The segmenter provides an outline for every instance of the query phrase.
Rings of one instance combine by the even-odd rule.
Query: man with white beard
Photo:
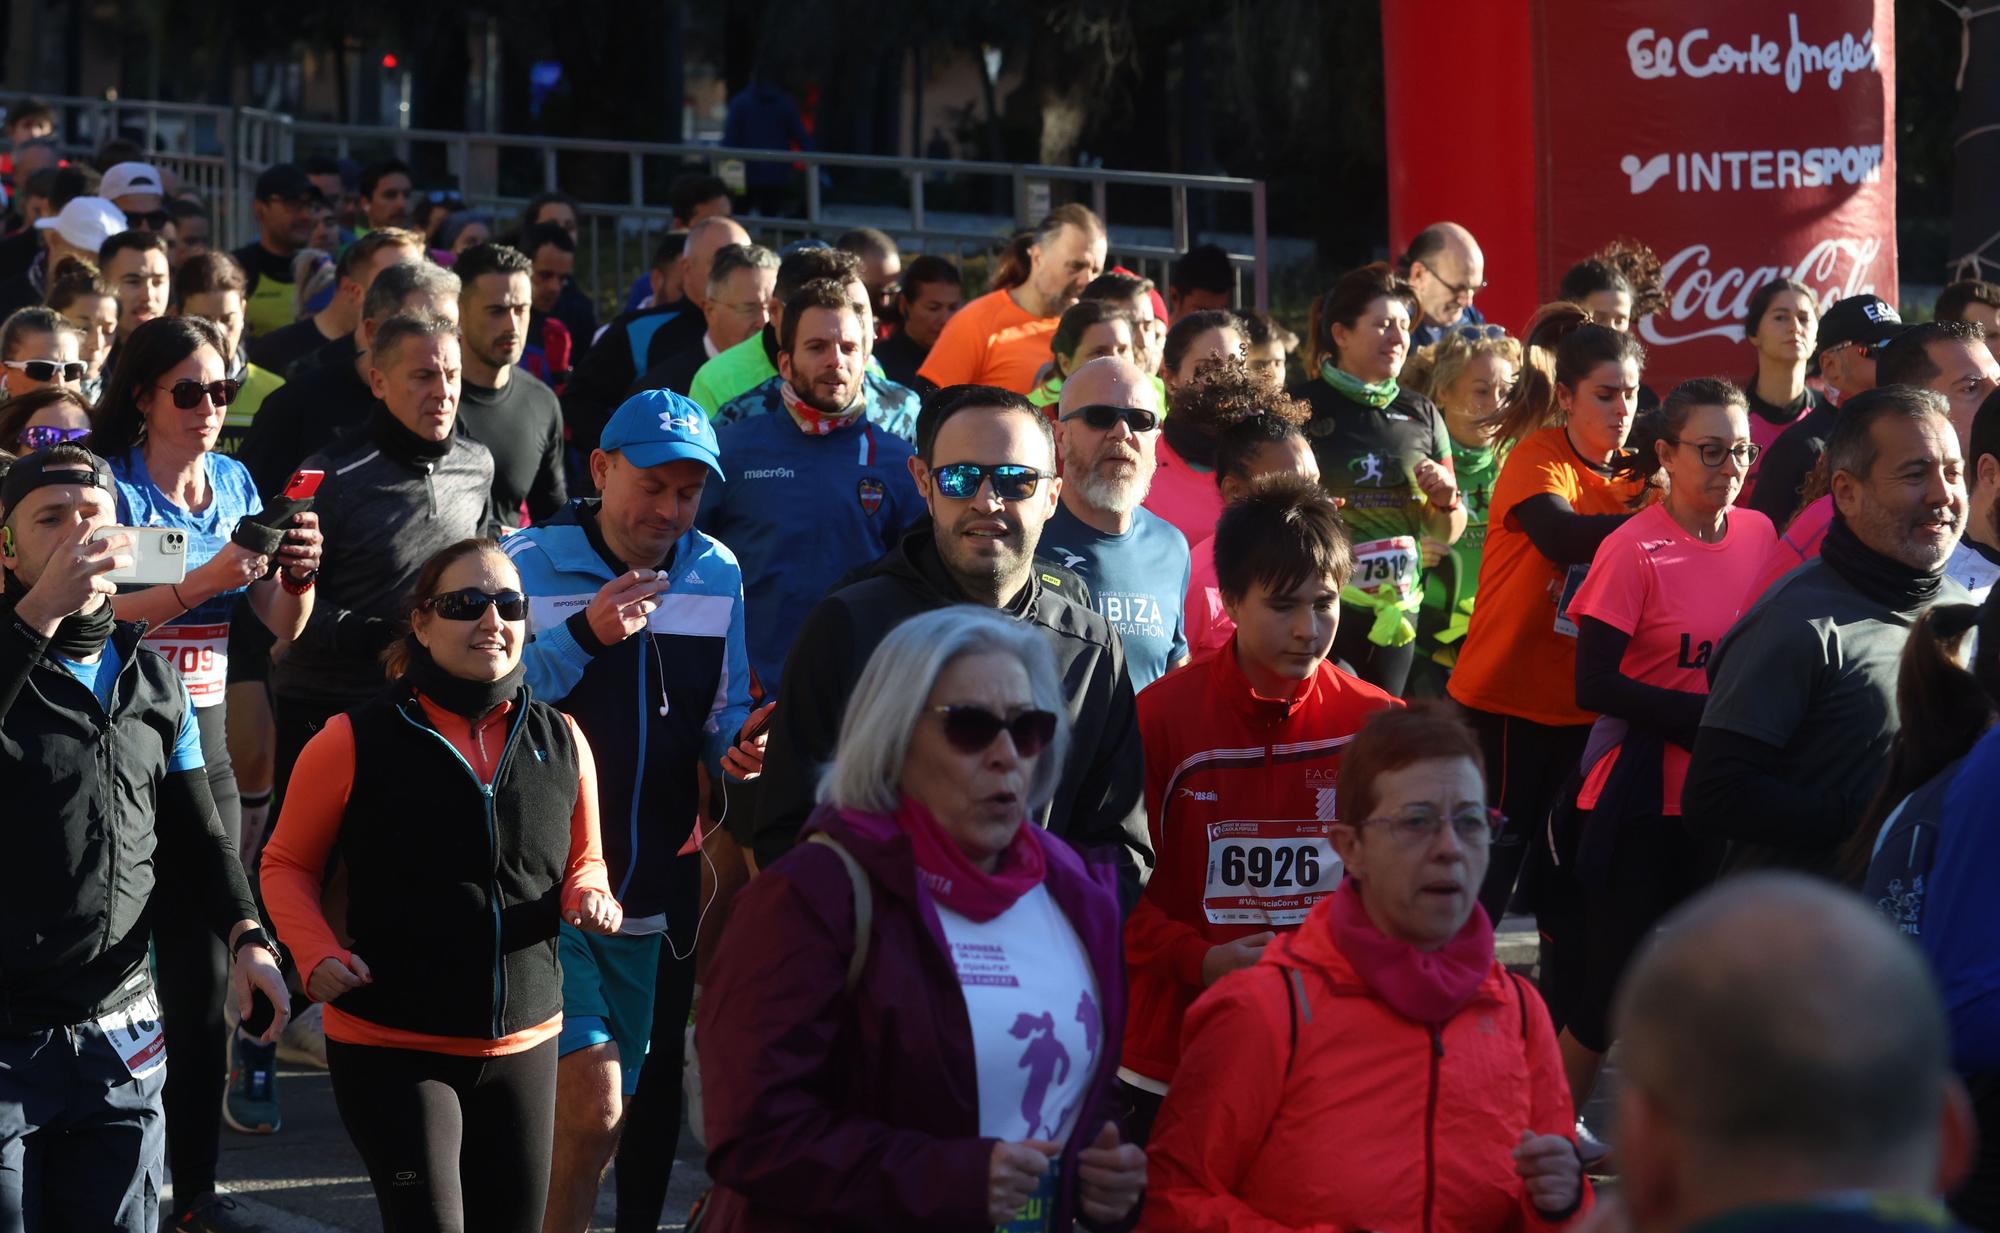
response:
[[[1156,384],[1133,363],[1108,357],[1081,366],[1063,383],[1057,434],[1064,483],[1058,508],[1044,525],[1040,555],[1077,573],[1089,587],[1091,603],[1121,637],[1133,689],[1140,690],[1189,658],[1182,613],[1190,572],[1190,552],[1182,533],[1141,505],[1153,478],[1161,409]]]

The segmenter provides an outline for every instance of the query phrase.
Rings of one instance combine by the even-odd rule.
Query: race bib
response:
[[[147,635],[146,642],[172,665],[180,675],[196,707],[212,706],[224,701],[227,681],[229,624],[217,624],[178,624],[163,626]]]
[[[1330,843],[1329,821],[1267,821],[1223,821],[1208,825],[1209,851],[1203,907],[1208,923],[1287,927],[1301,924],[1315,903],[1338,886],[1343,868]]]
[[[1569,614],[1570,606],[1584,583],[1589,567],[1587,563],[1569,565],[1564,577],[1561,591],[1557,601],[1557,612],[1553,627],[1556,632],[1567,637],[1574,638],[1578,636],[1578,627]]]
[[[131,1075],[136,1078],[147,1078],[166,1062],[166,1049],[157,1001],[152,989],[121,1010],[100,1017],[95,1021]]]
[[[1412,592],[1419,562],[1418,545],[1415,539],[1407,535],[1354,544],[1355,567],[1349,584],[1364,592],[1375,593],[1388,589],[1400,599],[1407,599]]]

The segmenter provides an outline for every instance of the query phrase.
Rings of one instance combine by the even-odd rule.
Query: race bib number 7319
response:
[[[1208,864],[1203,907],[1208,923],[1288,927],[1300,924],[1316,902],[1339,886],[1342,867],[1330,844],[1330,822],[1323,821],[1242,820],[1213,823],[1208,826]]]

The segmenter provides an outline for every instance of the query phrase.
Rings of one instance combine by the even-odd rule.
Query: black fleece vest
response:
[[[406,690],[393,691],[351,712],[356,754],[354,779],[338,843],[349,877],[348,927],[357,953],[372,969],[373,982],[338,998],[339,1008],[382,1026],[431,1034],[494,1039],[535,1026],[560,1013],[562,998],[556,948],[561,891],[570,849],[570,822],[579,789],[577,755],[568,725],[556,709],[530,700],[524,688],[506,729],[506,744],[490,788],[482,787],[469,764],[430,723],[420,703]]]

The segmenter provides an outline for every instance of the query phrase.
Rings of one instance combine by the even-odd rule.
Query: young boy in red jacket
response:
[[[1138,713],[1146,764],[1145,797],[1156,868],[1125,930],[1131,1000],[1119,1076],[1127,1110],[1126,1141],[1144,1144],[1176,1066],[1185,1012],[1200,993],[1227,973],[1254,963],[1277,931],[1295,929],[1318,900],[1336,890],[1343,870],[1329,840],[1341,752],[1371,713],[1400,701],[1327,662],[1339,618],[1339,596],[1354,566],[1350,545],[1332,498],[1302,476],[1272,475],[1226,509],[1216,528],[1214,554],[1219,590],[1237,633],[1216,653],[1163,678],[1138,695]]]

